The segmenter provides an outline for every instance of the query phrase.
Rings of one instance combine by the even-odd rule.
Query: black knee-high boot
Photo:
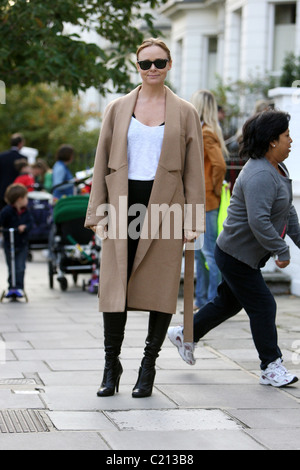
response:
[[[159,312],[150,312],[148,336],[147,336],[144,356],[139,373],[138,381],[133,390],[132,395],[135,398],[140,398],[152,396],[153,387],[156,373],[155,368],[155,364],[160,352],[168,330],[172,317],[172,315]]]
[[[105,367],[103,379],[101,386],[97,394],[100,397],[112,396],[119,391],[119,384],[123,369],[119,359],[122,345],[124,339],[124,335],[127,318],[127,312],[123,312],[119,313],[103,313],[104,325],[104,334],[105,356]]]

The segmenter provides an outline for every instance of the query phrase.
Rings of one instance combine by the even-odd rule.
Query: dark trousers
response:
[[[228,319],[234,316],[244,309],[248,315],[250,323],[253,339],[261,361],[261,369],[266,369],[268,364],[283,356],[278,346],[278,338],[276,324],[276,318],[277,306],[274,298],[264,280],[260,269],[254,269],[225,253],[216,245],[215,256],[216,262],[223,276],[223,280],[218,289],[218,294],[215,299],[197,312],[194,318],[194,341],[197,342],[202,338],[210,331]]]
[[[11,258],[10,247],[6,246],[4,247],[5,255],[9,273],[8,283],[9,285],[9,289],[15,288],[24,290],[24,280],[25,274],[26,264],[28,253],[28,246],[26,245],[21,248],[15,248],[15,259],[16,285],[13,285],[12,273],[11,264]]]

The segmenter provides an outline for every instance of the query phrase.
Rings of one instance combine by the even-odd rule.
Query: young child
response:
[[[26,160],[20,159],[15,162],[15,167],[19,174],[19,176],[15,179],[14,184],[21,184],[25,186],[27,188],[28,192],[30,192],[34,191],[35,181],[30,164]]]
[[[9,291],[7,295],[7,298],[14,296],[21,298],[24,296],[24,279],[26,266],[26,262],[28,254],[29,234],[33,224],[32,218],[30,213],[27,209],[28,202],[27,189],[24,185],[18,184],[13,184],[8,187],[5,194],[5,199],[8,205],[0,212],[0,225],[4,230],[4,248],[9,274]],[[10,243],[9,232],[6,230],[12,228],[17,229],[14,234],[15,246],[16,285],[13,286],[12,281],[11,262]]]

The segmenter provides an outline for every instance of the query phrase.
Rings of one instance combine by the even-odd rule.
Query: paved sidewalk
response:
[[[157,377],[153,397],[144,399],[131,399],[131,391],[136,381],[147,331],[148,315],[140,312],[130,312],[122,356],[124,374],[121,380],[119,396],[99,399],[95,394],[101,381],[104,363],[102,321],[101,315],[97,311],[97,297],[82,291],[80,287],[71,286],[67,293],[60,292],[57,282],[53,291],[48,288],[47,265],[40,253],[34,253],[34,261],[28,265],[27,282],[28,304],[0,304],[0,450],[17,449],[177,450],[256,450],[281,449],[294,450],[300,448],[300,384],[281,391],[259,385],[259,362],[252,341],[247,317],[243,313],[209,334],[196,353],[198,360],[195,367],[189,367],[180,359],[176,350],[167,339],[157,365]],[[287,367],[300,374],[300,299],[293,297],[278,297],[278,322],[280,341]],[[0,289],[6,288],[6,268],[1,252]],[[174,325],[182,323],[182,301],[178,300],[178,312],[173,321]]]

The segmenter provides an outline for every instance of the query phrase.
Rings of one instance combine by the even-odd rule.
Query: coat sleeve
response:
[[[272,176],[269,171],[261,171],[248,179],[243,186],[243,192],[248,218],[249,226],[253,234],[261,246],[268,252],[277,255],[280,261],[285,261],[290,259],[290,251],[288,245],[275,228],[271,219],[272,210],[274,203],[278,197],[276,180]],[[267,188],[264,192],[258,188]]]
[[[85,222],[85,227],[88,228],[101,224],[101,220],[105,217],[96,214],[99,213],[98,208],[102,205],[107,204],[108,200],[107,188],[105,178],[109,173],[109,169],[108,164],[111,146],[113,131],[112,107],[109,104],[104,114],[102,125],[95,158],[92,186]]]
[[[205,185],[204,162],[203,137],[201,123],[195,107],[189,107],[186,119],[186,150],[184,171],[183,180],[185,196],[185,201],[186,207],[185,214],[184,229],[196,231],[203,233],[205,232]]]

